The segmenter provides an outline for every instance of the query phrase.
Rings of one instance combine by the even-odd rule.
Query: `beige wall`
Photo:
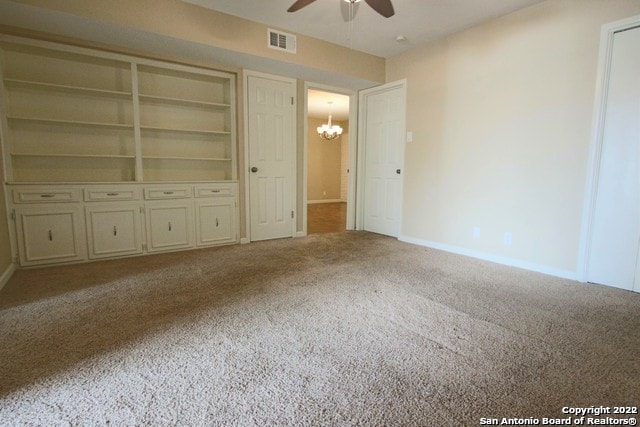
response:
[[[361,79],[380,82],[384,81],[385,67],[385,59],[375,56],[302,35],[297,35],[297,54],[291,54],[267,48],[267,26],[262,24],[225,14],[177,0],[15,0],[15,2],[52,11],[61,12],[86,19],[115,25],[120,27],[187,41],[296,65],[302,65],[324,71],[346,75]]]
[[[567,272],[576,272],[588,154],[590,142],[600,31],[601,25],[640,13],[640,2],[636,0],[551,0],[389,59],[387,63],[387,81],[408,78],[407,129],[413,132],[413,142],[406,145],[404,199],[402,234],[411,238],[508,258]],[[512,246],[502,243],[505,231],[513,234]],[[480,238],[473,238],[473,227],[480,227]]]
[[[342,136],[334,140],[330,141],[322,140],[318,135],[316,129],[323,124],[326,123],[326,119],[322,119],[308,118],[308,157],[307,180],[307,200],[311,201],[324,200],[336,200],[340,199],[341,171],[341,144]],[[343,127],[343,123],[336,121],[332,122]]]

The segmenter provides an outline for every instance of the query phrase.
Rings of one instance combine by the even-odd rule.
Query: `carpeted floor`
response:
[[[0,295],[0,425],[426,425],[478,425],[481,417],[563,417],[563,406],[638,404],[640,397],[640,295],[612,288],[582,284],[406,244],[390,238],[363,232],[347,232],[202,250],[17,272]]]

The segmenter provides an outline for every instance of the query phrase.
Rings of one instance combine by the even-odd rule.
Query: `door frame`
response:
[[[405,109],[402,120],[403,135],[406,135],[406,116],[407,86],[407,79],[403,79],[366,89],[359,92],[359,102],[357,152],[356,211],[356,230],[364,230],[365,204],[364,206],[366,153],[365,129],[367,118],[367,98],[372,95],[382,93],[397,88],[401,88],[402,103],[405,107]],[[404,159],[406,139],[402,140],[402,171],[400,179],[400,207],[399,205],[400,226],[399,235],[395,238],[402,236],[402,227],[404,192],[404,178],[405,174],[404,165]]]
[[[307,236],[307,209],[308,159],[308,136],[309,132],[308,123],[308,92],[310,89],[339,94],[349,96],[349,167],[347,197],[347,207],[346,230],[356,230],[356,192],[357,156],[358,128],[357,124],[358,104],[358,93],[357,91],[311,82],[304,82],[304,88],[303,111],[304,122],[303,153],[302,199],[303,231],[299,236]]]
[[[593,115],[593,122],[590,141],[589,159],[587,169],[581,231],[576,277],[578,281],[587,282],[591,249],[592,230],[594,217],[603,141],[604,135],[605,115],[607,104],[614,36],[616,33],[640,26],[640,14],[626,19],[603,25],[601,31]]]
[[[292,133],[292,157],[293,161],[291,166],[293,175],[291,193],[291,200],[293,201],[291,209],[296,213],[297,203],[297,188],[298,182],[296,162],[297,156],[296,132],[297,126],[297,79],[250,70],[243,70],[243,90],[244,94],[243,99],[243,129],[244,171],[243,175],[245,194],[245,232],[246,238],[240,241],[242,243],[248,243],[252,241],[251,236],[251,222],[250,175],[249,167],[250,165],[249,117],[249,91],[248,89],[249,77],[255,77],[273,80],[291,84],[292,88],[293,106],[291,113]],[[293,218],[290,237],[296,236],[296,219]]]

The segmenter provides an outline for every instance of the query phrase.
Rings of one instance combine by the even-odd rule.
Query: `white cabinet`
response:
[[[147,250],[150,252],[174,250],[193,247],[193,217],[192,200],[187,200],[173,201],[146,202],[146,209]]]
[[[150,252],[189,248],[194,246],[193,239],[193,213],[192,190],[191,186],[181,185],[165,185],[161,186],[146,187],[144,191],[146,214],[147,250]]]
[[[197,246],[206,246],[236,241],[235,214],[235,198],[212,198],[210,199],[202,199],[196,200],[196,226]]]
[[[72,203],[64,205],[52,205],[19,207],[15,209],[16,230],[19,249],[20,264],[24,266],[75,261],[86,259],[86,255],[82,225],[82,219],[79,207]]]
[[[237,242],[238,238],[238,231],[236,222],[238,215],[237,210],[236,185],[228,183],[220,183],[215,185],[207,184],[194,186],[195,206],[196,241],[197,246],[208,246],[218,244]]]
[[[141,203],[100,203],[85,207],[88,246],[89,250],[89,258],[93,259],[137,254],[141,254],[143,250],[142,243]]]
[[[88,259],[104,259],[233,243],[237,243],[239,238],[236,182],[198,182],[193,184],[181,183],[167,183],[145,184],[141,183],[91,184],[10,185],[12,216],[15,220],[15,232],[21,266],[82,261]]]

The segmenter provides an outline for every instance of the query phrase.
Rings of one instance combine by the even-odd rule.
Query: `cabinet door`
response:
[[[100,204],[85,207],[89,252],[89,258],[93,259],[123,255],[138,254],[142,252],[141,221],[140,204],[114,204],[104,205]]]
[[[196,234],[198,246],[204,246],[232,242],[236,242],[235,221],[235,199],[231,198],[220,198],[218,199],[201,199],[196,201]]]
[[[79,207],[75,205],[66,205],[61,207],[56,206],[16,208],[17,239],[19,244],[20,264],[26,266],[31,265],[64,262],[82,260],[86,258],[86,250],[83,243],[84,239],[82,220]]]
[[[193,218],[192,205],[191,201],[167,202],[151,202],[147,203],[146,211],[147,215],[147,250],[150,252],[163,251],[184,248],[188,248],[193,246]]]

